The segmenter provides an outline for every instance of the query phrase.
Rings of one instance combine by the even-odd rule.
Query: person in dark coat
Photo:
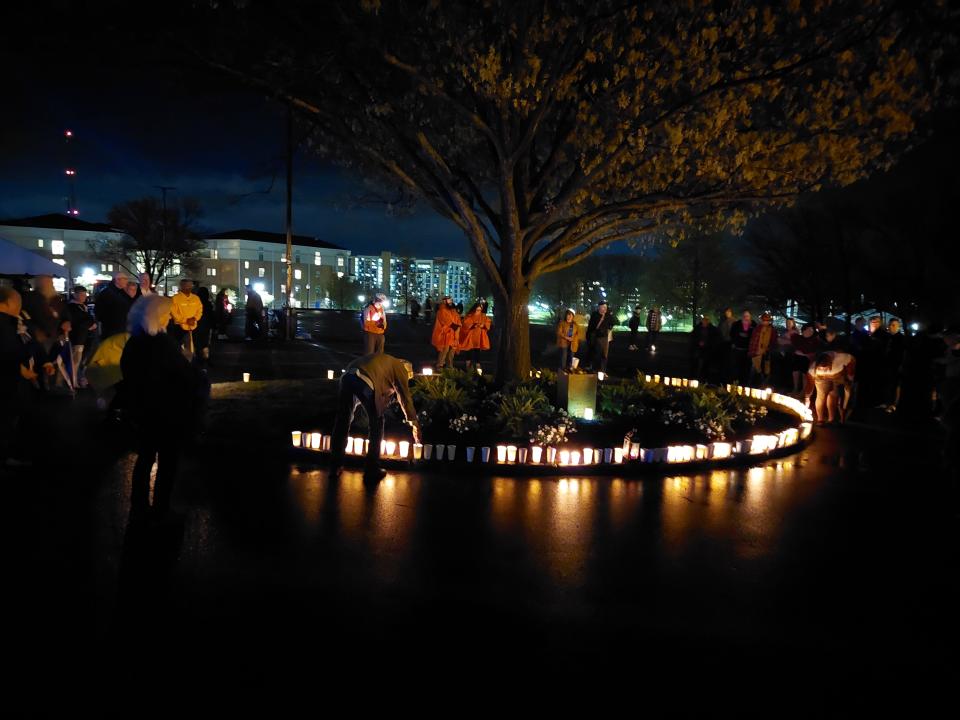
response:
[[[719,332],[708,316],[704,315],[691,333],[693,368],[697,378],[704,381],[712,379],[715,374],[718,349],[720,342]]]
[[[211,338],[214,322],[214,309],[210,299],[209,289],[205,287],[199,287],[195,293],[201,303],[202,309],[202,314],[193,333],[194,337],[195,358],[200,366],[204,367],[209,360]]]
[[[646,344],[648,349],[655,351],[655,346],[662,328],[662,315],[659,305],[654,305],[648,313],[646,321],[647,335],[647,340]]]
[[[100,325],[100,338],[106,338],[126,330],[127,316],[133,301],[127,293],[126,288],[128,280],[126,274],[119,272],[114,274],[112,284],[106,287],[97,295],[94,309],[96,318]]]
[[[628,326],[630,330],[630,342],[628,348],[629,350],[634,351],[638,349],[638,334],[640,326],[642,310],[640,305],[637,305],[634,310],[628,322]]]
[[[246,299],[245,314],[246,320],[245,337],[251,339],[257,339],[265,334],[264,315],[264,308],[262,298],[249,284],[246,288]]]
[[[86,287],[77,285],[73,288],[71,301],[67,305],[66,317],[70,320],[71,328],[69,339],[72,349],[75,372],[79,373],[85,350],[91,343],[91,333],[96,330],[97,325],[86,304],[87,296]]]
[[[424,314],[425,323],[429,326],[430,325],[433,311],[433,302],[430,295],[428,295],[425,300],[423,308]]]
[[[22,308],[21,294],[11,288],[0,286],[0,466],[20,464],[10,458],[10,451],[19,445],[17,438],[17,432],[22,406],[24,384],[31,376],[36,377],[24,364],[26,357],[25,346],[18,333],[19,318]]]
[[[414,325],[418,321],[421,309],[421,305],[417,299],[415,298],[410,300],[410,305],[409,309],[411,321]]]
[[[161,520],[170,513],[172,494],[181,453],[194,431],[193,422],[198,386],[197,375],[174,340],[166,332],[171,315],[172,304],[171,299],[154,294],[140,298],[130,311],[130,338],[124,347],[120,363],[123,376],[125,410],[136,428],[138,436],[138,455],[133,471],[131,501],[131,519]],[[158,464],[152,506],[149,502],[150,472],[155,460]]]
[[[226,332],[231,320],[233,311],[233,306],[229,300],[226,289],[221,289],[216,295],[214,312],[217,336],[217,340],[226,340],[227,336]]]
[[[736,321],[732,308],[727,307],[717,325],[719,340],[718,354],[719,376],[720,382],[727,383],[733,379],[734,373],[731,338],[730,340],[732,326]]]
[[[904,335],[901,331],[901,323],[899,319],[890,319],[887,328],[887,339],[884,353],[882,359],[882,395],[880,407],[886,411],[891,413],[896,411],[900,398],[902,371],[904,361],[906,344]]]
[[[32,335],[36,335],[35,331],[38,327],[48,339],[57,337],[61,319],[66,313],[66,305],[54,288],[52,276],[38,276],[33,279],[34,289],[22,295],[22,314],[26,320],[27,329]]]
[[[733,361],[734,380],[743,385],[747,383],[751,369],[751,362],[748,354],[751,336],[756,325],[749,311],[743,311],[741,320],[731,324],[730,335],[731,349]]]
[[[374,353],[360,357],[349,364],[340,380],[336,416],[332,435],[330,476],[332,480],[340,476],[346,440],[357,406],[363,405],[369,421],[369,442],[364,475],[365,480],[379,480],[386,474],[379,466],[381,440],[384,432],[384,412],[395,399],[399,404],[406,422],[411,426],[414,442],[419,443],[421,439],[421,431],[409,387],[409,381],[413,376],[412,365],[408,362],[384,353]]]
[[[609,344],[612,338],[613,328],[616,323],[616,319],[608,310],[608,305],[606,301],[601,301],[598,305],[597,310],[592,313],[589,320],[586,336],[588,349],[587,354],[587,362],[593,369],[597,369],[601,372],[606,372],[609,352]],[[599,368],[594,367],[599,364]]]

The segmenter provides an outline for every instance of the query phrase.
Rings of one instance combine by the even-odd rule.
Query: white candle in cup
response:
[[[400,441],[398,445],[399,445],[399,454],[402,459],[406,459],[409,457],[409,453],[410,443],[407,441]]]
[[[507,450],[506,446],[498,445],[497,448],[497,463],[505,463],[507,455]]]
[[[569,465],[570,459],[570,452],[566,450],[561,450],[559,454],[560,458],[560,465],[563,466]]]
[[[466,449],[466,459],[468,463],[473,462],[474,457],[475,453],[475,448],[468,446]]]
[[[507,461],[510,463],[515,463],[517,456],[517,446],[509,445],[506,449],[507,457]]]
[[[413,460],[421,460],[423,456],[423,445],[419,443],[415,443],[413,447]]]
[[[385,444],[385,449],[387,457],[391,457],[394,455],[396,448],[396,441],[387,441]]]
[[[491,451],[491,447],[481,447],[481,462],[485,463],[489,462]]]
[[[581,457],[580,451],[572,451],[570,454],[570,465],[580,465]]]
[[[447,450],[448,460],[452,462],[455,460],[456,451],[457,447],[454,445],[448,445]]]
[[[617,447],[619,448],[614,448],[614,459],[616,464],[622,464],[623,460],[624,453],[623,448]]]
[[[541,461],[543,450],[543,448],[539,446],[533,446],[531,450],[532,460],[533,464],[539,464]]]
[[[423,456],[425,460],[429,460],[432,458],[433,448],[433,444],[425,444],[423,447]]]
[[[584,419],[589,421],[593,420],[594,414],[594,410],[591,408],[584,408]]]
[[[519,447],[518,452],[517,459],[519,464],[526,464],[527,460],[528,452],[528,447]]]
[[[424,367],[422,370],[422,375],[427,376],[432,376],[433,374],[433,369],[430,367]]]
[[[593,460],[593,451],[591,447],[587,447],[583,449],[583,464],[592,464]]]
[[[436,447],[437,455],[437,459],[441,461],[444,459],[444,454],[446,447],[444,444],[437,444]]]
[[[251,374],[248,372],[244,372],[243,375],[243,382],[247,384],[250,380]]]
[[[301,447],[302,431],[291,431],[291,435],[292,443],[293,447]]]
[[[335,376],[335,371],[333,370],[327,370],[327,379],[329,380],[333,380]]]
[[[315,450],[319,450],[321,445],[322,439],[322,434],[314,432],[310,434],[310,447]]]
[[[605,448],[603,453],[604,457],[604,462],[609,465],[612,461],[614,456],[614,448]]]
[[[554,464],[556,460],[557,452],[556,448],[552,447],[548,447],[546,454],[546,460],[547,464]]]

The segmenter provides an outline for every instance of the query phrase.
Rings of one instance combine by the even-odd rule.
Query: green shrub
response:
[[[499,395],[496,410],[496,423],[513,438],[524,438],[544,417],[552,414],[554,409],[545,393],[538,387],[526,385],[521,385],[508,392]]]

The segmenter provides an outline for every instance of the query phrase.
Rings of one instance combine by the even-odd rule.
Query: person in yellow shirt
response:
[[[192,356],[193,350],[193,342],[192,333],[196,328],[203,313],[203,307],[201,301],[193,292],[194,282],[189,279],[181,279],[180,284],[180,291],[171,298],[172,302],[171,323],[170,329],[174,338],[185,353]]]

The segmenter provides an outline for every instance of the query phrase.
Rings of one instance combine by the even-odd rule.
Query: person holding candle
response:
[[[815,406],[818,424],[833,424],[838,406],[838,394],[840,389],[844,390],[843,400],[839,404],[839,419],[841,424],[846,421],[855,376],[856,362],[853,356],[848,353],[832,351],[820,353],[816,360],[814,374],[817,394]]]
[[[648,350],[654,348],[662,328],[662,315],[659,305],[653,305],[649,311],[646,319],[647,337],[647,341],[646,346]]]
[[[453,367],[453,360],[459,344],[458,336],[462,323],[460,316],[457,312],[451,296],[445,296],[437,306],[436,317],[431,342],[438,352],[437,369],[441,369],[446,366]]]
[[[138,433],[138,456],[132,472],[131,519],[163,520],[170,513],[173,488],[180,457],[194,430],[192,420],[198,397],[198,376],[167,331],[173,304],[170,298],[152,294],[138,299],[129,312],[130,339],[124,345],[120,362],[124,391],[124,404]],[[150,474],[155,460],[157,464],[152,506],[149,501]]]
[[[595,364],[599,364],[599,371],[606,372],[609,352],[609,345],[612,340],[613,330],[616,320],[612,313],[608,313],[608,303],[603,299],[598,305],[597,310],[590,315],[586,334],[588,350],[588,361],[592,369]],[[594,359],[599,355],[599,363]]]
[[[473,368],[480,368],[479,352],[490,350],[489,331],[493,323],[486,314],[484,302],[476,302],[463,320],[463,326],[460,331],[459,342],[459,351],[470,351],[470,356],[466,363],[467,369]]]
[[[383,305],[386,296],[379,292],[364,308],[362,312],[362,326],[364,342],[364,354],[384,353],[385,333],[387,325],[386,314]]]
[[[387,474],[379,466],[381,440],[383,436],[385,411],[392,402],[398,402],[406,421],[412,428],[414,442],[419,444],[421,436],[420,427],[409,387],[409,381],[413,376],[413,368],[409,362],[384,353],[371,353],[350,362],[340,380],[335,421],[332,436],[332,449],[330,475],[331,480],[339,477],[342,466],[347,435],[358,405],[362,405],[369,419],[369,440],[364,476],[365,480],[379,480]]]
[[[172,335],[184,354],[191,360],[194,356],[194,346],[193,333],[197,328],[204,311],[203,305],[200,298],[193,293],[194,285],[193,280],[184,278],[180,282],[180,291],[171,298],[172,303],[171,312],[171,325]]]

